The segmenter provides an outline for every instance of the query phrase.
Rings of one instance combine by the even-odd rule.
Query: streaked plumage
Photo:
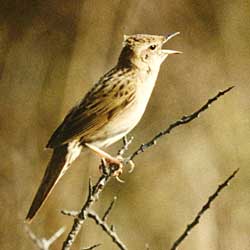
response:
[[[79,155],[86,142],[99,148],[108,146],[120,139],[132,130],[137,124],[141,118],[145,110],[155,84],[161,64],[169,54],[181,53],[176,51],[162,49],[162,45],[177,33],[170,36],[135,35],[129,36],[125,36],[123,46],[117,65],[100,79],[86,95],[81,102],[71,109],[61,124],[55,131],[48,142],[47,147],[54,149],[52,157],[48,165],[41,183],[27,216],[26,220],[31,221],[50,193],[55,185],[72,163]]]

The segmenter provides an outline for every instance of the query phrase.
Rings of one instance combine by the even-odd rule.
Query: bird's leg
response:
[[[109,154],[106,152],[95,146],[88,143],[85,143],[85,145],[93,151],[100,157],[105,159],[107,163],[111,164],[114,163],[112,164],[117,164],[117,165],[121,164],[122,160],[123,159],[119,159],[122,157],[114,157]]]
[[[119,177],[122,173],[123,165],[123,157],[120,156],[116,157],[111,156],[111,155],[97,147],[88,143],[85,143],[85,145],[93,151],[100,157],[101,157],[104,163],[106,163],[106,165],[110,165],[111,166],[112,164],[118,166],[117,170],[114,171],[113,176],[115,176],[118,181],[123,182]]]

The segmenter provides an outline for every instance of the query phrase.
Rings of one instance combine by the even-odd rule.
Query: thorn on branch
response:
[[[123,141],[123,145],[127,145],[128,141],[127,135],[125,135],[122,139]]]
[[[117,198],[115,195],[114,197],[108,208],[105,212],[102,219],[104,222],[106,221],[115,203],[117,199]]]
[[[213,103],[222,96],[234,88],[234,86],[232,86],[222,91],[219,91],[217,95],[209,99],[201,108],[189,115],[186,115],[184,116],[180,119],[170,125],[169,126],[169,127],[164,130],[160,132],[156,135],[149,141],[147,143],[141,144],[139,148],[131,154],[128,158],[128,160],[132,160],[138,155],[144,152],[145,152],[145,150],[154,145],[155,145],[158,140],[162,137],[170,133],[173,129],[177,127],[185,124],[190,122],[195,119],[199,117],[200,114],[208,109],[212,103]]]
[[[75,218],[71,229],[66,239],[63,244],[63,250],[70,250],[72,245],[76,238],[83,224],[88,217],[90,218],[90,210],[107,184],[114,175],[115,171],[117,171],[117,166],[113,166],[112,164],[109,164],[102,160],[100,167],[102,173],[97,182],[93,186],[90,178],[89,183],[89,190],[87,198],[82,207],[79,213]],[[184,116],[179,120],[173,123],[167,128],[156,135],[148,142],[143,144],[133,153],[129,157],[125,159],[124,163],[126,164],[132,161],[134,157],[135,157],[150,147],[156,144],[157,140],[168,134],[175,128],[182,125],[186,124],[190,122],[196,118],[203,112],[208,109],[208,107],[220,97],[231,90],[234,87],[230,87],[223,91],[221,91],[214,97],[208,100],[206,104],[204,105],[198,110],[188,116]],[[109,227],[106,223],[107,217],[110,212],[110,210],[106,216],[104,215],[103,219],[100,219],[98,215],[92,217],[92,219],[95,219],[96,223],[102,227],[104,231],[106,230],[108,235],[116,242],[117,237],[118,237],[114,229],[114,225]],[[131,137],[128,141],[127,137],[123,139],[123,147],[118,151],[118,155],[123,155],[128,148],[129,144],[132,142],[133,138]],[[125,250],[127,249],[125,245],[119,240],[117,240],[121,243],[116,243],[120,249]],[[73,213],[69,213],[70,216]],[[131,171],[133,168],[131,166]],[[190,231],[188,229],[187,233]]]
[[[90,176],[89,178],[89,182],[88,189],[88,198],[90,198],[92,194],[93,190],[92,180]]]
[[[132,135],[129,139],[127,138],[129,137],[125,136],[123,138],[123,145],[120,150],[119,150],[117,155],[119,156],[123,156],[126,151],[127,151],[129,146],[132,142],[134,138]]]
[[[215,192],[208,198],[208,200],[203,206],[191,223],[187,225],[186,229],[184,231],[176,241],[175,241],[170,249],[171,250],[176,250],[177,248],[184,240],[190,233],[193,228],[198,224],[199,224],[200,219],[205,212],[206,211],[210,208],[210,206],[212,203],[224,188],[229,185],[229,183],[235,176],[239,170],[240,169],[236,169],[223,183],[219,185]]]
[[[127,248],[123,242],[121,241],[119,237],[115,231],[113,226],[109,227],[107,223],[100,218],[94,211],[89,211],[88,213],[88,217],[92,219],[96,222],[96,224],[100,226],[103,230],[121,250],[127,250]]]
[[[116,227],[112,224],[110,227],[111,231],[114,232],[116,231],[115,228]]]
[[[100,242],[99,244],[95,244],[95,245],[89,247],[85,247],[80,250],[91,250],[100,246],[101,246]]]
[[[61,213],[64,215],[68,216],[77,217],[79,215],[79,211],[75,211],[61,210]]]
[[[81,229],[83,224],[88,217],[88,212],[89,210],[98,199],[99,195],[103,190],[106,185],[112,177],[113,175],[112,168],[109,169],[111,169],[107,174],[103,172],[93,187],[93,185],[91,179],[89,179],[88,195],[87,196],[86,200],[79,213],[74,218],[73,224],[71,229],[64,242],[62,248],[64,250],[70,250],[72,245],[76,239]],[[75,215],[75,213],[70,212],[67,214],[71,215]],[[108,166],[104,166],[104,168],[108,168]]]

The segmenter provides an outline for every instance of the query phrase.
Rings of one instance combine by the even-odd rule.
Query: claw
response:
[[[113,157],[107,153],[95,146],[87,143],[85,143],[86,146],[92,150],[99,156],[101,157],[103,162],[105,166],[108,165],[112,166],[111,165],[113,164],[118,166],[116,170],[113,173],[113,175],[119,182],[124,183],[124,181],[119,178],[122,172],[123,164],[124,160],[122,156],[114,157]],[[102,166],[100,166],[100,171],[103,172]]]
[[[135,167],[135,163],[131,160],[129,160],[128,163],[129,164],[129,168],[128,172],[131,173],[133,172]]]
[[[118,181],[122,183],[124,183],[124,181],[118,177],[122,174],[123,170],[123,165],[120,161],[120,164],[116,166],[118,166],[118,168],[114,171],[113,175],[117,180]]]
[[[118,177],[120,176],[115,176],[116,180],[121,183],[125,183],[126,182]]]

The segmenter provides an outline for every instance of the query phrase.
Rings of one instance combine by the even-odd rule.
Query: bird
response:
[[[65,173],[83,149],[88,148],[102,155],[115,163],[120,161],[104,152],[101,148],[105,148],[126,136],[138,123],[143,115],[153,90],[161,65],[168,56],[172,54],[180,54],[180,51],[164,49],[163,45],[172,38],[179,34],[178,32],[167,35],[154,35],[144,34],[124,35],[121,52],[117,64],[97,81],[83,99],[74,106],[67,114],[64,119],[51,136],[46,147],[53,150],[53,152],[39,187],[26,217],[25,222],[30,223],[40,209],[59,180]]]

